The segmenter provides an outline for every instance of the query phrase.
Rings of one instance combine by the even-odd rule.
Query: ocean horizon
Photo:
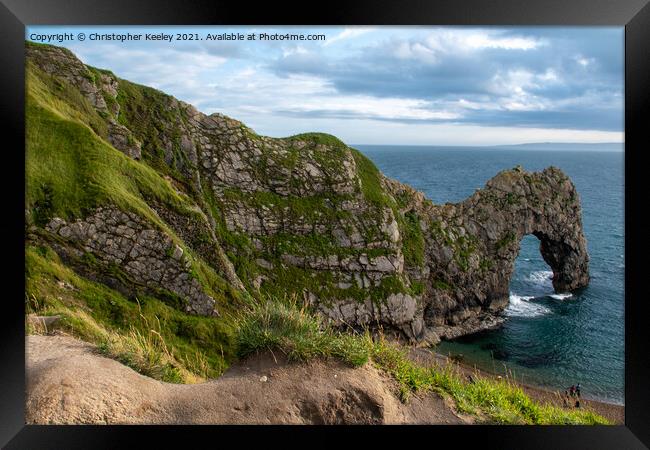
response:
[[[621,142],[581,143],[545,143],[500,144],[498,145],[440,145],[418,144],[357,144],[351,143],[350,146],[354,148],[373,148],[376,150],[389,149],[397,147],[405,149],[410,148],[437,150],[452,150],[456,149],[463,150],[505,150],[542,151],[568,151],[591,152],[618,152],[623,153],[625,144]]]

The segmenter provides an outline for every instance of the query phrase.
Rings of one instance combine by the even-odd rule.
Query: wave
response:
[[[541,305],[529,301],[535,298],[534,296],[520,296],[511,292],[509,298],[509,304],[504,312],[506,316],[515,317],[536,317],[551,313],[551,310]]]
[[[563,300],[569,298],[573,296],[573,294],[569,293],[559,293],[557,294],[553,294],[549,295],[550,297],[555,299],[558,300]]]
[[[552,282],[553,272],[546,270],[541,270],[539,271],[534,271],[529,274],[525,279],[527,281],[535,284],[542,287],[552,287]]]

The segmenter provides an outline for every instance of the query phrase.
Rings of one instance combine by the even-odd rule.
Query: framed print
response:
[[[134,437],[157,443],[227,434],[286,432],[309,439],[313,433],[450,439],[489,442],[497,448],[643,448],[648,445],[647,332],[642,295],[644,185],[642,157],[648,98],[648,7],[645,1],[524,4],[505,1],[351,3],[330,6],[319,14],[269,5],[257,9],[219,3],[54,3],[3,2],[3,122],[14,143],[7,144],[5,244],[10,253],[5,280],[10,289],[3,344],[2,444],[10,448],[114,448],[128,445]]]

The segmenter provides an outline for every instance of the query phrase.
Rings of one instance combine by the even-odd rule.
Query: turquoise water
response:
[[[410,185],[423,192],[436,203],[461,201],[482,186],[499,171],[521,165],[527,170],[540,170],[550,165],[558,167],[571,177],[579,193],[583,210],[583,223],[590,259],[590,285],[570,296],[554,294],[550,280],[551,272],[539,253],[539,241],[533,235],[523,238],[510,289],[510,303],[505,312],[507,320],[502,328],[440,344],[437,350],[446,354],[461,355],[464,361],[490,371],[502,372],[507,368],[518,380],[547,387],[563,389],[579,382],[585,397],[624,404],[624,156],[622,152],[556,151],[534,151],[487,148],[402,147],[395,146],[355,146],[365,154],[388,176]]]

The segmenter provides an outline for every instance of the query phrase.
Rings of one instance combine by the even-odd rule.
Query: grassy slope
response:
[[[78,275],[61,262],[55,252],[46,247],[29,246],[26,250],[26,312],[42,315],[60,315],[63,329],[75,336],[98,345],[107,355],[114,357],[143,374],[171,382],[191,382],[220,375],[235,357],[236,339],[232,321],[188,315],[169,306],[160,300],[149,296],[144,296],[131,300],[102,284],[90,281]]]
[[[184,184],[186,188],[191,186],[184,170],[192,165],[180,148],[180,129],[177,125],[187,120],[183,111],[179,108],[171,108],[173,97],[155,89],[120,79],[117,100],[120,106],[120,112],[117,118],[119,122],[128,127],[142,144],[142,154],[145,161],[157,171],[171,176]],[[170,157],[167,161],[163,145],[159,137],[162,132],[171,138],[172,146]]]
[[[92,108],[83,96],[72,100],[50,90],[44,80],[47,76],[34,67],[29,67],[27,73],[27,106],[26,110],[27,136],[26,172],[27,180],[26,205],[28,210],[38,208],[34,220],[38,221],[57,216],[67,219],[81,217],[101,204],[112,203],[123,209],[133,211],[159,225],[160,221],[145,202],[147,197],[156,198],[169,207],[182,212],[190,210],[191,204],[187,198],[183,198],[153,169],[126,156],[101,139],[92,128],[86,112]],[[71,89],[67,83],[60,81],[64,91]]]
[[[37,257],[38,252],[52,255],[44,249],[27,248],[26,274],[27,284],[26,294],[32,304],[33,312],[51,314],[62,313],[84,338],[104,346],[113,340],[113,349],[130,339],[131,350],[115,351],[124,354],[145,354],[148,340],[136,337],[152,337],[154,317],[160,318],[159,330],[165,337],[164,342],[175,347],[176,367],[186,374],[180,377],[172,370],[158,371],[157,377],[171,380],[190,380],[189,372],[199,376],[212,376],[221,372],[234,355],[234,342],[232,338],[233,303],[241,296],[206,263],[192,253],[147,204],[147,199],[153,199],[181,214],[200,219],[190,198],[176,192],[167,180],[146,164],[131,159],[115,149],[100,137],[104,123],[86,99],[64,81],[55,80],[28,62],[26,115],[27,130],[26,173],[26,218],[29,225],[42,226],[55,216],[70,220],[82,217],[98,206],[112,204],[138,214],[168,234],[184,248],[193,261],[193,272],[205,288],[218,302],[222,315],[219,319],[193,317],[167,307],[161,300],[151,299],[146,304],[157,306],[142,318],[135,312],[138,304],[101,285],[91,283],[75,275],[75,283],[80,286],[74,295],[58,300],[53,296],[64,266],[52,258]],[[125,326],[139,323],[135,329]],[[75,274],[67,271],[68,279]],[[188,362],[195,358],[197,364]]]
[[[508,380],[496,381],[476,376],[473,383],[468,382],[463,375],[450,368],[422,367],[410,361],[403,349],[382,339],[373,340],[368,333],[355,335],[338,333],[326,326],[316,317],[310,314],[296,302],[291,300],[263,302],[252,306],[238,323],[239,353],[245,355],[257,351],[282,351],[292,360],[303,361],[316,357],[337,357],[354,366],[360,366],[370,361],[393,377],[398,383],[402,401],[407,402],[411,393],[424,392],[436,392],[452,398],[460,412],[476,416],[479,422],[506,424],[609,424],[606,419],[590,411],[567,410],[546,404],[539,404],[526,395],[520,387]]]

